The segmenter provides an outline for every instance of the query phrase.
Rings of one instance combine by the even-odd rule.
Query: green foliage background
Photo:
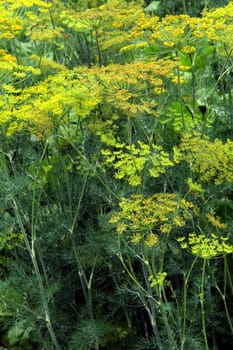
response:
[[[223,349],[231,346],[233,334],[233,304],[232,255],[233,173],[232,60],[233,3],[228,1],[158,1],[90,0],[72,1],[11,0],[0,2],[0,111],[0,196],[0,350],[62,350],[93,350],[118,349],[147,350]]]

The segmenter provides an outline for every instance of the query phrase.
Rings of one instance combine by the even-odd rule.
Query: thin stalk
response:
[[[227,260],[226,260],[227,258],[225,254],[224,259],[224,269],[223,274],[224,278],[223,283],[223,293],[220,289],[217,284],[216,282],[215,287],[220,295],[223,301],[224,306],[228,323],[232,334],[233,336],[233,327],[231,317],[229,313],[225,295],[226,296],[227,278],[227,269],[228,271]]]
[[[32,198],[31,218],[31,242],[32,248],[30,249],[34,250],[34,246],[36,238],[36,215],[35,210],[36,198],[37,188],[37,184],[39,177],[40,172],[40,168],[38,167],[34,183],[33,187]],[[40,163],[41,163],[45,156],[47,150],[48,144],[47,142],[46,142],[40,158]]]
[[[156,337],[157,342],[159,346],[160,349],[162,345],[161,339],[157,325],[156,317],[157,313],[157,309],[153,300],[154,299],[149,298],[148,300],[148,304],[146,308],[148,314],[150,319],[151,326],[153,330],[153,332]],[[148,272],[146,271],[146,267],[149,267],[149,264],[145,264],[145,262],[142,262],[142,269],[146,286],[148,292],[152,297],[153,293],[153,292],[148,279]],[[149,274],[151,274],[151,271],[149,271]]]
[[[223,293],[222,292],[216,283],[215,287],[220,295],[223,301],[224,306],[226,314],[227,320],[232,334],[233,336],[233,327],[230,314],[229,313],[228,307],[226,301],[225,294]]]
[[[185,341],[186,324],[187,314],[187,297],[188,283],[191,273],[196,262],[198,258],[197,256],[196,256],[192,263],[187,275],[187,276],[184,281],[183,302],[183,325],[181,349],[182,350],[184,349]]]
[[[131,264],[129,262],[129,268],[127,265],[121,253],[121,246],[120,242],[121,238],[119,234],[118,236],[118,243],[119,253],[117,255],[125,270],[128,274],[129,276],[135,284],[137,286],[138,286],[141,291],[146,295],[148,295],[148,293],[146,289],[142,286],[140,282],[139,282],[134,274]],[[154,300],[156,301],[155,298]]]
[[[171,327],[168,320],[167,316],[167,312],[164,308],[164,302],[162,298],[162,293],[160,292],[164,289],[159,286],[155,288],[157,296],[159,301],[158,302],[159,307],[168,337],[169,341],[171,345],[171,349],[177,349],[176,341],[175,340],[172,333]],[[150,295],[152,295],[153,294],[152,289],[149,283],[148,278],[148,273],[151,275],[153,272],[151,267],[149,263],[149,259],[148,257],[147,250],[144,244],[142,246],[142,254],[144,262],[144,264],[142,264],[143,272],[144,277],[146,285]],[[150,303],[151,305],[151,310],[155,312],[154,307],[154,305]],[[173,314],[169,313],[172,319],[174,320]],[[155,321],[155,315],[153,319],[152,320],[154,325]],[[162,260],[164,259],[164,255],[162,255]],[[166,296],[165,298],[165,304],[166,302]],[[148,271],[145,270],[146,267]],[[163,266],[163,262],[161,265]]]
[[[182,0],[183,12],[184,14],[188,14],[187,13],[186,1],[184,0]]]
[[[133,271],[131,264],[129,262],[129,267],[127,266],[121,253],[118,253],[118,257],[120,260],[122,264],[124,269],[132,280],[134,284],[138,287],[142,294],[140,293],[139,295],[144,307],[148,314],[153,331],[156,337],[157,343],[160,349],[162,348],[162,344],[161,340],[157,326],[156,318],[156,314],[154,305],[159,303],[158,302],[158,301],[154,299],[154,298],[141,284],[137,279]],[[144,294],[149,300],[149,306],[145,299],[143,295]]]
[[[125,270],[126,271],[133,282],[139,289],[142,293],[139,294],[139,296],[144,306],[144,307],[148,314],[153,332],[156,337],[157,345],[158,343],[159,348],[162,348],[162,344],[157,325],[156,318],[157,311],[154,305],[158,305],[159,303],[153,296],[153,294],[150,285],[149,286],[148,276],[147,272],[145,270],[145,266],[149,267],[148,260],[145,256],[144,258],[137,255],[137,256],[140,260],[146,285],[146,290],[142,285],[137,279],[134,273],[134,271],[129,257],[128,263],[128,267],[121,253],[118,253],[118,256]],[[118,240],[119,251],[121,251],[120,242],[120,236]],[[133,250],[128,247],[127,243],[123,240],[124,244],[131,250]],[[148,303],[145,299],[146,296],[148,299]],[[149,273],[152,273],[151,269]]]
[[[227,80],[228,86],[227,92],[228,94],[228,111],[232,111],[232,83],[231,76],[229,75]],[[233,126],[232,119],[232,113],[228,113],[228,120],[229,128],[231,131],[232,134],[232,124]],[[231,49],[229,54],[228,50],[226,43],[225,45],[224,43],[224,47],[227,57],[231,57],[232,50]],[[227,94],[224,94],[224,98],[226,95]]]
[[[98,57],[98,61],[99,67],[102,67],[102,60],[100,47],[99,42],[98,35],[98,31],[96,27],[95,32],[95,36],[97,48]]]
[[[194,119],[194,114],[196,99],[196,82],[195,69],[196,57],[196,53],[195,53],[193,58],[192,60],[192,56],[190,53],[190,61],[192,62],[191,66],[192,82],[192,119]]]
[[[168,348],[172,350],[175,349],[179,350],[178,349],[176,342],[173,336],[172,332],[167,316],[166,311],[164,309],[163,303],[161,303],[160,302],[159,307],[161,314],[165,327],[168,337],[170,345],[170,348]]]
[[[166,305],[168,305],[168,301],[166,293],[164,286],[160,287],[163,299]],[[178,319],[175,320],[175,318],[170,308],[169,309],[169,315],[170,319],[174,322],[172,323],[177,326],[178,324]]]
[[[79,198],[76,210],[73,219],[72,224],[70,229],[68,229],[68,230],[72,245],[72,247],[77,264],[78,267],[80,280],[88,312],[90,318],[93,319],[94,315],[93,314],[92,291],[91,289],[94,271],[95,265],[95,263],[93,264],[91,272],[89,278],[88,278],[81,261],[75,240],[74,235],[74,231],[77,221],[81,206],[81,204],[85,191],[87,183],[88,175],[86,175]]]
[[[113,195],[116,199],[120,200],[120,198],[117,194],[113,192],[106,182],[102,179],[100,175],[96,172],[95,175],[96,177],[108,192]],[[87,161],[87,159],[83,154],[78,147],[76,147],[74,143],[71,140],[64,137],[60,135],[58,136],[63,139],[64,139],[69,142],[69,143],[78,154],[80,155],[83,160]],[[91,164],[90,165],[90,170],[94,170],[91,168],[93,168]]]
[[[14,197],[11,198],[15,215],[19,226],[24,238],[25,245],[28,252],[30,256],[35,273],[38,283],[41,299],[43,307],[46,325],[52,341],[54,345],[56,350],[61,350],[59,345],[52,325],[46,292],[41,273],[39,268],[35,246],[36,238],[36,212],[35,208],[37,188],[37,184],[39,177],[40,169],[38,168],[34,182],[32,197],[31,220],[31,229],[30,242],[20,213],[19,205]],[[40,160],[42,161],[46,153],[48,145],[46,141]]]
[[[172,293],[172,297],[175,299],[176,309],[176,317],[175,319],[172,313],[172,319],[174,323],[174,325],[177,330],[178,327],[178,331],[181,345],[182,345],[182,338],[183,340],[182,333],[182,325],[181,327],[182,322],[181,311],[181,307],[178,299],[176,295],[176,288],[174,289],[172,285],[170,282],[169,287]],[[163,289],[163,296],[166,302],[167,302],[166,293],[165,294],[165,289]]]
[[[41,66],[41,64],[44,52],[45,52],[45,41],[44,43],[43,41],[42,46],[39,53],[39,57],[38,68],[42,67]]]
[[[96,173],[95,175],[96,177],[106,190],[111,194],[117,199],[120,200],[120,198],[117,194],[113,192],[106,182]]]
[[[87,37],[85,33],[81,33],[83,34],[83,36],[87,49],[88,56],[87,54],[88,65],[90,66],[92,62],[91,61],[93,57],[93,55],[90,48]],[[93,46],[93,43],[92,44]]]
[[[224,295],[226,295],[227,279],[227,266],[226,255],[224,255],[224,271],[223,275],[224,279],[224,285],[223,283],[224,289],[223,291]]]
[[[127,119],[127,129],[128,143],[130,146],[131,148],[132,146],[132,130],[131,119],[129,116]]]
[[[60,350],[60,347],[57,340],[51,321],[50,313],[47,300],[46,293],[43,283],[42,277],[40,273],[38,264],[34,248],[34,244],[30,244],[24,225],[22,221],[18,205],[15,199],[13,197],[12,199],[13,207],[18,224],[23,235],[26,247],[31,259],[39,287],[42,304],[43,306],[46,325],[52,341],[54,345],[56,350]]]
[[[231,272],[228,265],[227,258],[228,257],[224,256],[224,262],[227,275],[227,279],[229,284],[232,295],[233,295],[233,286]]]
[[[127,266],[121,253],[118,253],[117,255],[125,270],[136,286],[143,292],[147,295],[148,294],[147,291],[141,284],[137,279],[134,274],[128,266]]]
[[[201,305],[201,309],[202,325],[202,330],[204,339],[205,347],[206,350],[209,350],[208,342],[207,337],[205,321],[205,316],[204,299],[204,293],[205,281],[205,277],[206,261],[208,260],[204,259],[203,260],[202,275],[201,286],[200,301]]]
[[[180,69],[178,65],[177,70],[177,76],[178,92],[179,103],[180,105],[181,115],[183,130],[185,131],[186,129],[184,115],[184,109],[182,97],[181,88],[181,84]],[[178,53],[176,50],[176,56],[178,59]]]
[[[20,65],[20,61],[18,53],[16,46],[15,37],[12,41],[14,50],[14,52],[16,59],[18,65]]]
[[[129,331],[129,333],[132,337],[133,333],[133,328],[132,321],[126,306],[127,305],[123,304],[122,307],[124,311],[125,316]],[[109,261],[108,266],[110,275],[112,278],[114,284],[116,288],[117,289],[118,289],[120,284],[121,284],[121,280],[114,272],[112,267],[112,263],[110,262]]]
[[[132,128],[131,119],[132,118],[128,117],[127,122],[128,141],[130,148],[130,154],[132,158],[132,161],[134,165],[136,172],[137,176],[140,178],[141,178],[140,173],[138,170],[135,160],[135,155],[134,157],[133,151],[132,144],[133,146],[132,139]],[[142,191],[142,182],[140,187],[141,193]]]
[[[228,53],[227,58],[226,56],[226,61],[225,61],[220,73],[217,80],[216,81],[212,90],[208,98],[210,99],[214,93],[216,88],[223,77],[230,72],[231,72],[233,65],[230,65],[227,69],[226,67],[228,63],[230,58],[233,51],[233,49],[231,49]]]

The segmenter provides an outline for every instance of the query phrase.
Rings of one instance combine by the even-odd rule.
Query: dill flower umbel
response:
[[[192,254],[204,259],[209,259],[214,258],[218,256],[229,254],[233,252],[233,245],[226,243],[229,238],[221,236],[219,239],[213,232],[208,237],[203,234],[190,233],[187,238],[183,237],[178,238],[177,241],[179,242],[182,249],[186,249],[192,253]]]

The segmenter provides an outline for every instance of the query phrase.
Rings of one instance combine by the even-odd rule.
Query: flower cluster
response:
[[[121,210],[111,217],[109,222],[117,226],[116,231],[120,234],[127,234],[131,242],[135,244],[139,243],[143,238],[148,247],[151,247],[157,244],[158,240],[158,234],[169,234],[175,226],[177,228],[185,226],[186,221],[191,218],[192,213],[189,211],[194,209],[192,203],[178,198],[175,194],[163,193],[157,193],[153,195],[145,198],[143,198],[139,195],[134,194],[131,199],[122,198],[119,204]]]
[[[182,249],[188,249],[192,254],[204,259],[209,259],[228,254],[233,253],[233,245],[227,243],[228,238],[223,236],[219,237],[212,232],[208,237],[203,234],[189,233],[187,240],[184,236],[177,239]]]
[[[188,163],[191,171],[199,175],[200,181],[213,181],[217,186],[225,181],[228,182],[233,182],[233,142],[229,140],[224,144],[220,139],[215,139],[213,143],[207,138],[197,134],[196,136],[190,135],[184,135],[183,139],[179,147],[174,147],[174,161],[177,163],[184,161]],[[202,187],[198,187],[199,192]],[[192,185],[189,179],[190,186]]]
[[[165,272],[158,272],[155,276],[151,275],[149,276],[148,280],[150,283],[150,285],[151,287],[160,286],[160,287],[163,286],[165,279],[167,275],[167,273]]]
[[[114,146],[119,150],[113,151],[109,149],[102,150],[102,153],[105,157],[105,163],[112,166],[116,170],[115,174],[115,178],[119,179],[128,178],[128,183],[132,186],[137,186],[141,184],[143,175],[145,175],[146,168],[151,177],[158,177],[166,172],[167,167],[173,166],[173,162],[169,158],[169,154],[163,151],[162,147],[154,145],[150,146],[138,140],[139,147],[137,149],[134,144],[132,145],[127,145],[118,143]]]

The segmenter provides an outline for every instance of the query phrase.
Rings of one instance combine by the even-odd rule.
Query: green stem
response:
[[[38,283],[42,304],[43,306],[46,325],[52,341],[54,345],[56,350],[61,350],[59,345],[52,325],[46,292],[41,273],[39,268],[35,246],[36,238],[36,209],[35,211],[36,197],[38,180],[40,175],[40,168],[38,167],[36,175],[34,182],[32,196],[31,222],[31,229],[30,242],[26,230],[23,223],[22,216],[20,213],[20,209],[16,199],[12,196],[12,201],[13,207],[17,221],[24,238],[26,248],[30,256],[35,273]],[[40,160],[41,163],[46,153],[48,145],[46,141]]]
[[[36,240],[36,215],[35,211],[36,197],[38,181],[40,174],[41,169],[40,166],[38,166],[34,182],[33,186],[32,199],[31,219],[31,235],[32,249],[34,249],[34,245]],[[48,144],[47,142],[46,142],[42,152],[40,159],[39,163],[40,165],[45,156],[47,150]]]
[[[205,321],[205,317],[204,300],[204,296],[205,278],[206,261],[208,261],[205,258],[203,261],[202,273],[201,288],[200,298],[201,308],[202,326],[203,335],[204,339],[205,347],[206,350],[209,350],[208,342],[207,337]]]
[[[184,14],[187,14],[187,11],[186,2],[187,1],[183,0],[182,1],[183,10]]]
[[[147,291],[137,279],[134,273],[131,264],[128,268],[127,264],[126,264],[121,252],[121,243],[120,245],[121,238],[119,234],[118,239],[118,245],[119,253],[117,255],[125,270],[136,286],[138,286],[141,291],[147,296],[148,296],[148,292]],[[153,299],[157,304],[157,302],[153,297]]]
[[[196,52],[193,57],[193,59],[191,53],[190,55],[191,66],[192,82],[192,117],[194,120],[194,114],[193,114],[195,109],[196,97],[196,79],[195,72],[196,56]]]
[[[102,60],[100,47],[99,42],[98,36],[98,32],[97,27],[95,31],[95,36],[97,48],[98,56],[98,61],[99,67],[102,67]]]
[[[228,270],[227,262],[226,258],[227,260],[226,254],[224,257],[224,269],[223,274],[224,278],[223,285],[223,293],[220,289],[217,284],[216,282],[215,287],[220,295],[223,301],[224,306],[228,323],[232,334],[233,334],[233,327],[231,317],[229,313],[229,312],[226,300],[226,296],[227,278],[227,268]]]
[[[106,182],[102,179],[98,173],[96,171],[95,175],[96,177],[108,192],[113,195],[116,199],[120,200],[120,198],[117,194],[113,192]],[[65,139],[73,148],[80,156],[83,160],[87,161],[87,158],[82,153],[75,145],[71,140],[64,137],[60,135],[58,136],[62,139]],[[93,168],[91,164],[90,165],[90,170],[93,170]]]
[[[226,255],[224,258],[224,262],[227,276],[227,278],[230,288],[230,289],[233,296],[233,290],[232,275],[231,270],[229,268],[227,260],[227,259]]]
[[[197,256],[196,256],[192,263],[192,264],[188,272],[187,276],[184,281],[183,302],[183,330],[181,346],[181,350],[183,350],[184,349],[185,341],[186,323],[187,315],[187,299],[188,283],[191,273],[196,262],[198,258]]]
[[[18,65],[20,65],[20,60],[18,55],[18,51],[16,47],[15,37],[12,41],[14,50],[14,52],[16,59]]]
[[[72,224],[70,229],[68,229],[69,234],[72,245],[72,247],[77,264],[79,272],[79,276],[82,287],[83,293],[88,311],[89,317],[89,318],[93,319],[93,312],[92,295],[92,291],[91,289],[93,276],[95,265],[96,264],[93,264],[91,272],[89,278],[88,278],[81,261],[77,247],[77,246],[74,235],[74,230],[77,223],[78,215],[80,211],[81,205],[82,200],[84,195],[87,183],[88,175],[86,175],[79,198],[76,210],[73,219]]]
[[[223,301],[224,306],[226,314],[227,320],[232,334],[233,336],[233,327],[230,314],[229,313],[228,307],[226,301],[225,294],[221,292],[221,291],[217,284],[216,283],[215,287],[220,295]]]
[[[178,65],[177,70],[177,75],[178,91],[178,95],[180,107],[181,113],[182,122],[183,130],[185,131],[186,129],[184,115],[184,109],[182,96],[181,89],[181,84],[180,69]],[[178,59],[178,53],[176,50],[176,56]]]
[[[40,273],[38,264],[34,248],[34,244],[30,244],[27,234],[22,221],[18,205],[15,199],[13,197],[12,200],[15,215],[21,231],[23,235],[26,247],[31,259],[35,273],[38,282],[41,298],[42,303],[44,311],[45,320],[46,324],[48,330],[52,341],[54,345],[56,350],[60,350],[60,347],[57,340],[51,321],[50,313],[47,300],[46,293],[43,283],[42,277]]]

